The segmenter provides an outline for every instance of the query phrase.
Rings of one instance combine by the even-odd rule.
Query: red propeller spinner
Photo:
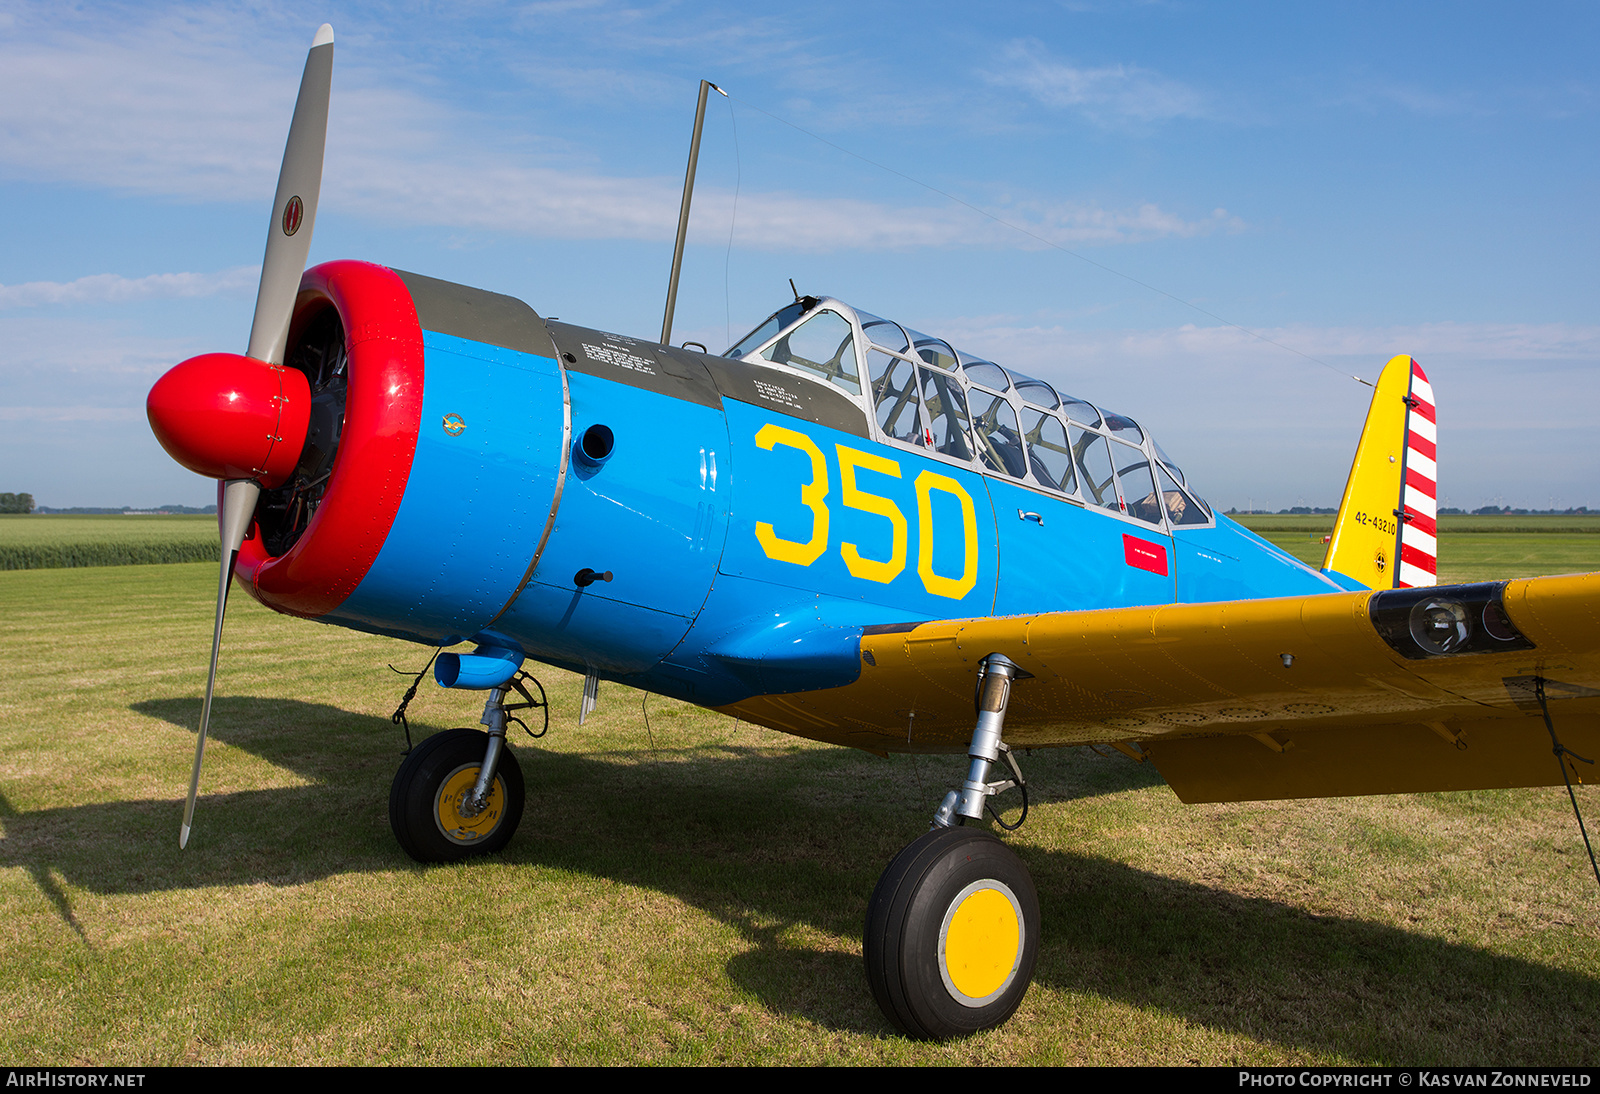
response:
[[[147,412],[154,435],[176,462],[201,475],[222,480],[253,479],[268,490],[288,480],[301,454],[309,424],[311,394],[306,376],[296,369],[279,367],[238,354],[210,353],[191,358],[173,367],[155,383],[147,399]]]

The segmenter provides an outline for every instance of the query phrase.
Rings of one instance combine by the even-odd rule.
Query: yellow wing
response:
[[[1106,742],[1152,761],[1184,802],[1225,801],[1561,784],[1562,778],[1535,692],[1542,685],[1561,744],[1593,759],[1600,751],[1600,573],[1431,589],[1343,593],[1258,601],[1171,605],[869,628],[861,641],[862,676],[852,685],[822,691],[754,698],[726,708],[727,712],[786,732],[875,751],[961,752],[972,735],[977,664],[992,651],[1005,654],[1032,676],[1014,687],[1003,736],[1015,748]],[[1595,769],[1576,763],[1575,774],[1588,778]]]

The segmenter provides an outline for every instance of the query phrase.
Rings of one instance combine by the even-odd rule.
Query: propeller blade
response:
[[[253,480],[230,480],[224,486],[221,519],[222,543],[223,549],[208,678],[198,731],[196,751],[190,786],[180,832],[180,850],[185,848],[191,829],[217,673],[222,630],[233,565],[252,519],[261,489]]]
[[[286,144],[269,230],[247,356],[277,367],[283,363],[293,308],[308,257],[320,188],[331,86],[334,35],[330,24],[320,26],[309,51]],[[234,563],[251,523],[262,488],[256,480],[243,478],[225,480],[221,511],[222,550],[213,637],[206,689],[197,736],[195,759],[180,834],[180,849],[185,848],[191,829],[218,668],[221,638]]]
[[[250,357],[278,366],[283,363],[293,306],[308,257],[320,187],[325,143],[333,57],[333,29],[326,23],[319,28],[309,52],[286,145],[268,235],[257,302],[247,352]]]

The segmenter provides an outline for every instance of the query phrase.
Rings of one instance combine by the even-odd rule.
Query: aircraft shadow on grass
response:
[[[1568,1063],[1590,1058],[1600,1025],[1600,980],[1357,919],[1315,916],[1293,906],[1149,873],[1087,853],[1018,846],[1040,891],[1044,930],[1035,982],[1061,991],[1160,1010],[1194,1024],[1361,1061],[1391,1062],[1438,1054],[1437,1044],[1491,1045],[1496,1057]],[[516,750],[530,790],[521,828],[499,861],[594,875],[668,894],[733,926],[752,946],[727,964],[729,976],[769,1007],[834,1028],[880,1033],[887,1027],[860,981],[858,953],[796,948],[782,937],[795,923],[857,939],[880,864],[920,830],[955,767],[951,758],[885,761],[841,750],[775,750],[731,745],[581,754],[543,751],[525,738]],[[388,833],[386,794],[404,740],[386,719],[293,701],[232,696],[216,700],[213,733],[222,741],[296,773],[313,785],[203,796],[196,839],[181,855],[176,847],[177,800],[125,801],[18,813],[0,796],[0,866],[26,869],[70,928],[89,944],[59,879],[100,894],[127,894],[252,883],[290,885],[352,872],[473,868],[412,865]],[[1160,782],[1146,767],[1099,764],[1087,784],[1079,763],[1055,794],[1034,794],[1035,806]],[[195,699],[138,702],[132,709],[193,731],[199,709]],[[850,1002],[822,982],[858,985]],[[412,725],[415,741],[443,727]],[[670,736],[670,722],[657,718],[657,741]],[[1048,773],[1050,760],[1039,753],[1032,766]]]

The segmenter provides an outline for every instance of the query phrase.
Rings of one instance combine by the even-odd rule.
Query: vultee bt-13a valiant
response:
[[[523,814],[525,772],[506,742],[507,723],[530,699],[522,666],[533,660],[586,675],[586,705],[601,680],[678,698],[792,734],[870,751],[949,754],[955,789],[929,806],[933,826],[890,863],[870,900],[863,945],[870,987],[889,1020],[916,1037],[945,1038],[1001,1024],[1024,998],[1040,940],[1039,898],[1023,862],[979,822],[992,795],[1028,792],[1017,750],[1100,742],[1155,765],[1183,801],[1207,802],[1561,784],[1568,756],[1551,757],[1552,724],[1583,753],[1600,746],[1600,574],[1435,587],[1435,408],[1424,370],[1404,356],[1382,370],[1323,568],[1307,567],[1215,511],[1140,423],[903,325],[828,297],[798,296],[720,356],[548,320],[517,299],[364,262],[336,261],[304,269],[316,214],[332,66],[333,31],[323,26],[311,50],[287,144],[247,353],[203,355],[174,366],[149,393],[154,433],[180,464],[221,481],[223,550],[211,662],[181,843],[190,833],[230,582],[276,611],[442,649],[433,664],[440,685],[486,690],[485,731],[452,729],[417,744],[394,776],[389,813],[397,842],[420,862],[451,861],[504,848]]]

